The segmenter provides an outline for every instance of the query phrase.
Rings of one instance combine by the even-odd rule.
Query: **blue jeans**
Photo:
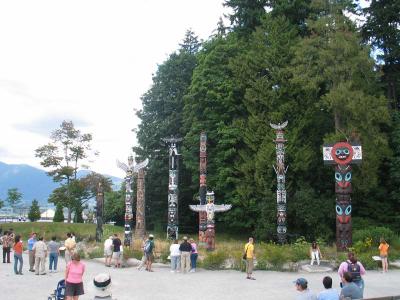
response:
[[[171,256],[171,270],[174,271],[178,271],[180,268],[180,256]]]
[[[192,269],[196,269],[196,267],[198,255],[197,253],[192,253],[190,257],[191,263],[191,267]]]
[[[58,254],[59,253],[50,253],[49,256],[49,270],[52,270],[53,263],[54,265],[54,270],[57,270]]]
[[[14,253],[14,270],[15,274],[22,274],[23,260],[22,254],[20,254]],[[17,270],[18,265],[18,261],[20,262],[19,265],[19,269]]]

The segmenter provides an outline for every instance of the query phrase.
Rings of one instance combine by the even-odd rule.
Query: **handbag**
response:
[[[242,258],[244,259],[242,260],[246,260],[247,258],[247,252],[249,245],[246,247],[245,253],[244,253]]]

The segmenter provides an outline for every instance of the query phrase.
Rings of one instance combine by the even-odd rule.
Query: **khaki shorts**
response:
[[[112,256],[113,252],[111,249],[108,249],[104,250],[104,255],[105,257],[109,257]]]
[[[246,261],[246,273],[251,274],[252,274],[254,267],[254,262],[253,258],[247,258]]]
[[[120,251],[118,252],[113,252],[112,257],[114,259],[120,259],[121,257],[121,252]]]

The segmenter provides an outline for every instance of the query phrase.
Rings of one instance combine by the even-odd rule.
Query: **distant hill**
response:
[[[59,183],[54,183],[51,177],[48,176],[45,171],[25,164],[7,164],[0,161],[0,199],[4,200],[7,196],[7,190],[10,188],[17,188],[23,195],[24,204],[30,205],[32,200],[37,199],[40,205],[46,205],[48,204],[47,200],[52,190],[59,186]],[[110,177],[113,182],[115,189],[119,188],[120,184],[122,183],[123,179],[116,177],[105,175],[104,176]],[[78,171],[78,176],[82,177],[91,172],[87,170]]]

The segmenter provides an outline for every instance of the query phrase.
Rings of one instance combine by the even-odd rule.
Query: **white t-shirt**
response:
[[[178,244],[172,244],[170,247],[170,256],[180,256],[181,254],[179,250],[180,245]]]
[[[297,294],[296,300],[317,300],[317,298],[315,294],[308,289],[307,289],[303,291],[298,295]]]
[[[104,250],[111,250],[112,244],[113,243],[112,239],[106,239],[104,243]]]

